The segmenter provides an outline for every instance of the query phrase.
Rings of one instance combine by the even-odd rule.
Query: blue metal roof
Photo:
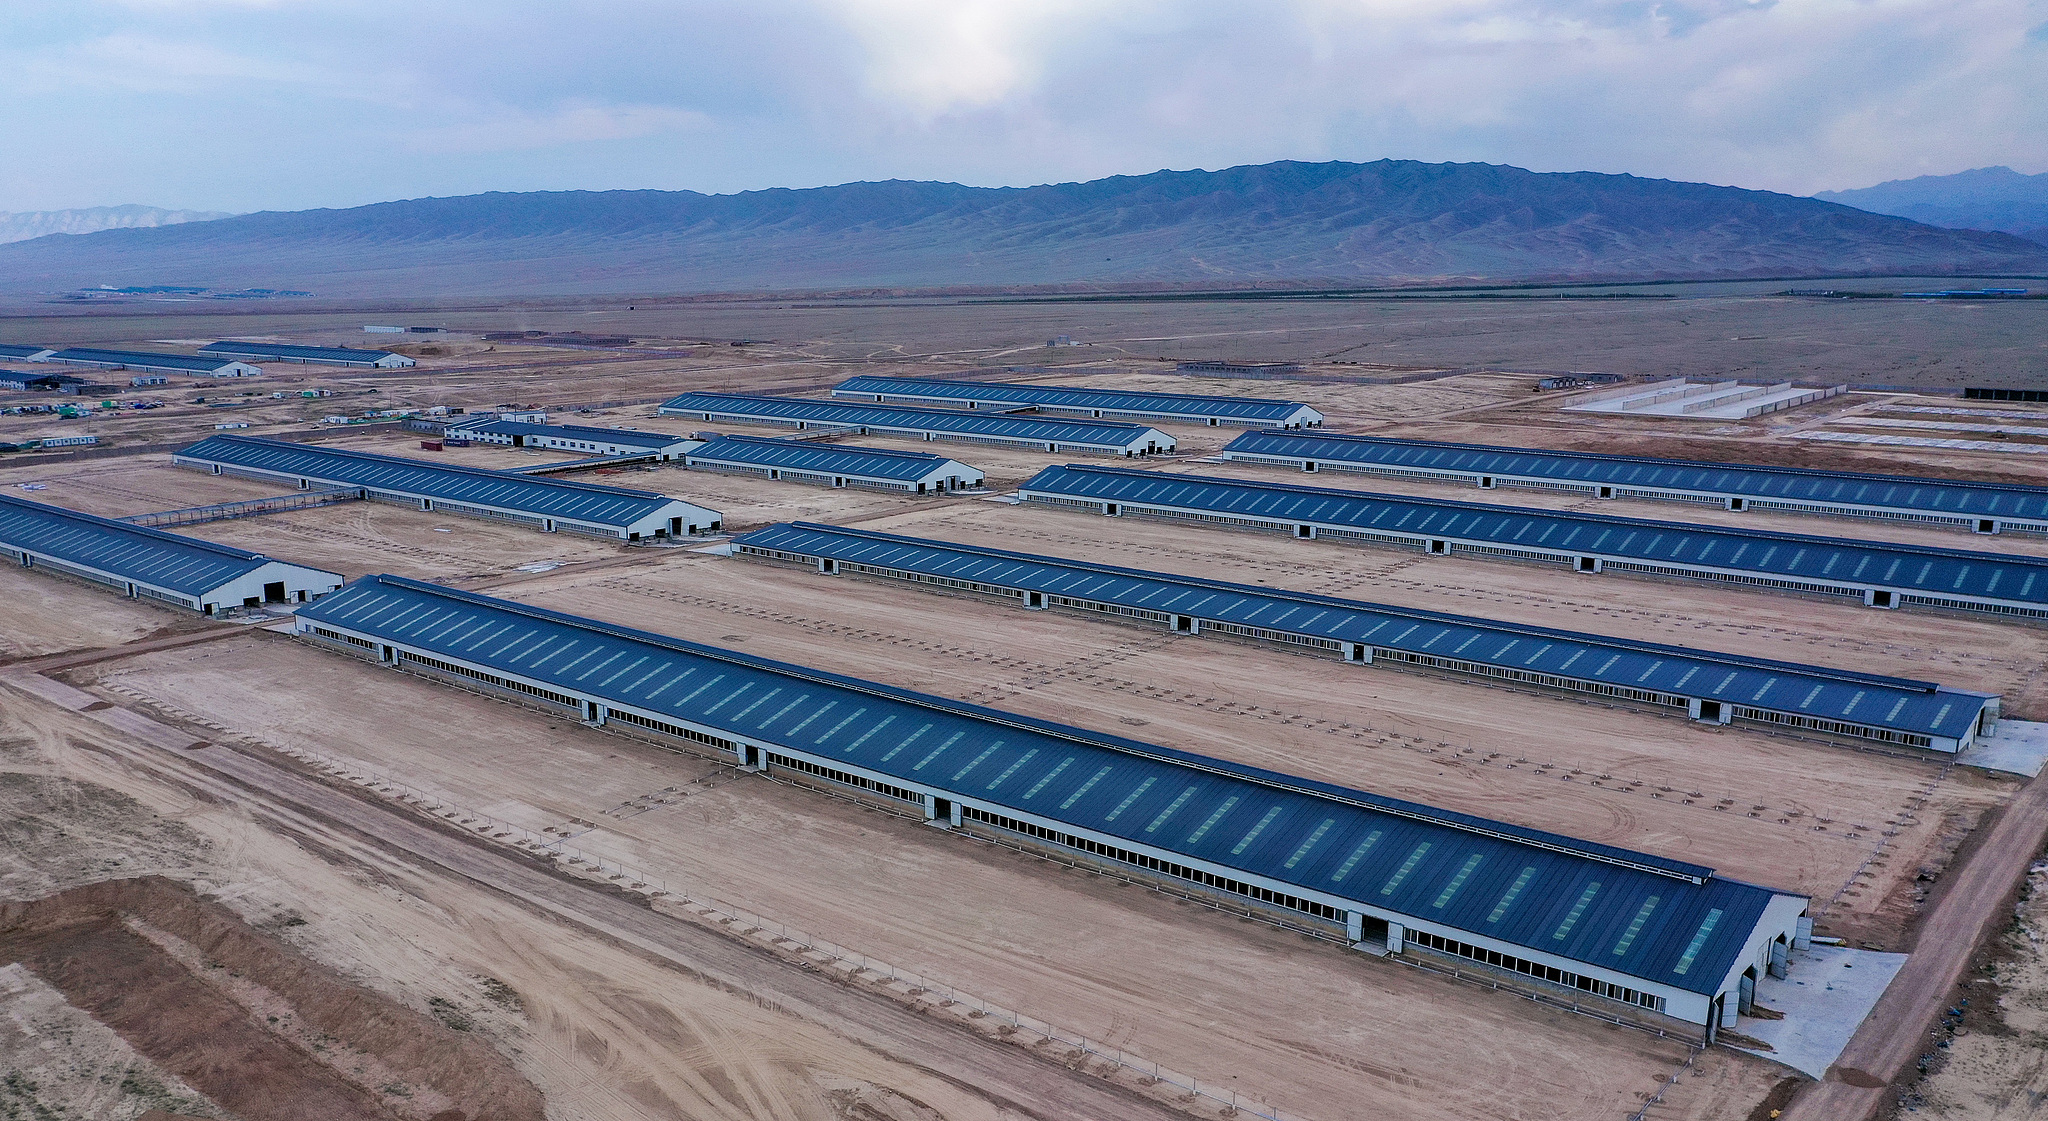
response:
[[[1121,448],[1143,443],[1146,433],[1156,431],[1143,425],[1109,421],[984,415],[957,410],[859,404],[837,401],[736,394],[686,393],[661,404],[660,411],[774,419],[778,421],[936,432]]]
[[[200,348],[200,354],[239,357],[270,357],[318,362],[322,361],[351,364],[373,364],[377,361],[394,356],[389,351],[338,347],[324,347],[225,340],[208,344]]]
[[[262,554],[0,494],[0,542],[141,583],[198,596],[216,589],[271,562]]]
[[[1715,993],[1774,892],[1714,875],[1711,869],[783,663],[393,576],[368,576],[298,613],[300,619],[346,628],[613,703],[690,721],[751,742],[781,745],[1000,808],[1023,812],[1690,991]]]
[[[15,358],[23,358],[42,353],[50,348],[33,345],[11,344],[0,344],[0,357]]]
[[[275,472],[340,485],[368,487],[507,509],[621,528],[654,514],[673,500],[658,493],[469,467],[428,463],[405,458],[230,434],[214,435],[175,453],[179,457]]]
[[[220,356],[207,357],[149,352],[123,351],[92,348],[65,348],[50,356],[46,361],[129,366],[150,366],[210,373],[239,360]]]
[[[913,482],[925,477],[950,460],[946,457],[929,453],[732,435],[723,435],[687,453],[688,460],[732,463]]]
[[[635,446],[655,450],[691,441],[690,437],[663,433],[589,426],[540,424],[525,422],[497,420],[475,425],[451,425],[449,434],[458,438],[460,432],[481,432],[506,435],[538,435],[590,442]]]
[[[1836,581],[1934,595],[1957,595],[2048,605],[2048,560],[2021,556],[1513,507],[1077,464],[1045,468],[1019,489],[1026,492],[1156,505],[1365,530],[1437,535],[1568,554],[1598,554],[1656,563],[1702,566],[1796,578]]]
[[[1227,445],[1225,452],[1392,467],[1540,478],[1582,484],[1665,488],[1745,497],[1877,507],[1969,516],[2048,519],[2048,488],[1862,473],[1812,470],[1348,435],[1270,430],[1244,433]]]
[[[1305,406],[1297,402],[1274,399],[1100,389],[1080,387],[1027,385],[963,380],[855,376],[834,387],[833,392],[915,396],[984,403],[1034,404],[1076,409],[1106,409],[1195,418],[1211,416],[1284,422]]]
[[[1989,695],[1948,689],[1934,683],[1480,619],[1466,616],[1221,582],[812,523],[782,523],[745,534],[734,543],[854,562],[1287,632],[1585,680],[1956,739],[1967,735]]]

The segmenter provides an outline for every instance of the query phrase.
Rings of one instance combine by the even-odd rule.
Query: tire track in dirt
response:
[[[831,1030],[900,1063],[908,1064],[1030,1118],[1183,1121],[1187,1115],[1135,1092],[1087,1075],[1077,1078],[1062,1065],[1010,1045],[985,1040],[813,971],[800,970],[749,946],[511,857],[382,805],[228,747],[208,746],[182,751],[122,745],[114,749],[147,770],[248,808],[289,833],[305,834],[314,844],[370,857],[372,865],[421,861],[425,867],[407,870],[456,875],[552,913],[561,919],[670,961],[709,982]],[[169,740],[188,739],[165,727]]]
[[[1651,799],[1711,813],[1738,812],[1761,823],[1800,832],[1812,831],[1808,811],[1791,806],[1777,808],[1728,795],[1710,799],[1706,792],[1674,778],[1651,783],[1618,779],[1614,772],[1595,773],[1553,762],[1453,745],[1389,727],[1329,720],[1306,713],[1239,703],[1097,672],[1176,640],[1163,634],[1120,644],[1101,653],[1054,665],[957,644],[942,643],[644,584],[625,577],[607,577],[591,585],[857,641],[912,648],[926,653],[1003,669],[1013,674],[1006,684],[974,690],[959,699],[992,707],[1046,682],[1067,681],[1100,691],[1140,694],[1146,698],[1237,717],[1278,721],[1361,742],[1373,738],[1378,746],[1396,747],[1431,758],[1441,766],[1498,768],[1497,775],[1517,770],[1529,782],[1572,781],[1619,796],[1646,792]],[[1620,838],[1640,829],[1641,818],[1618,802],[1603,803]],[[1876,827],[1857,822],[1858,829],[1827,839],[1847,844],[1858,842]]]

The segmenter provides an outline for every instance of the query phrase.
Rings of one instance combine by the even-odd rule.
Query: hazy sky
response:
[[[293,209],[492,190],[682,188],[716,192],[897,177],[1014,185],[1286,159],[1485,161],[1548,171],[1597,170],[1807,193],[1995,164],[2048,171],[2048,0],[1275,0],[1269,3],[1015,0],[411,0],[3,0],[0,24],[0,211],[136,203],[215,210]]]

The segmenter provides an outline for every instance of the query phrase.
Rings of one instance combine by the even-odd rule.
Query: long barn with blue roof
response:
[[[811,523],[782,523],[751,532],[734,540],[736,555],[804,564],[822,572],[904,580],[923,587],[1000,596],[1028,609],[1071,608],[1094,618],[1152,622],[1178,634],[1218,633],[1315,650],[1352,662],[1442,672],[1524,687],[1642,705],[1709,723],[1746,723],[1955,753],[1995,729],[2000,699],[1995,695],[1870,673],[1797,664],[1344,599]]]
[[[1225,460],[1294,467],[1309,472],[1334,471],[1458,483],[1484,488],[1513,487],[1580,493],[1603,499],[1648,498],[1721,506],[1728,509],[1865,518],[1960,527],[1987,534],[2010,531],[2048,534],[2048,487],[1902,476],[1468,444],[1331,433],[1308,433],[1268,430],[1241,434],[1219,454]]]
[[[255,552],[0,494],[0,554],[29,569],[60,573],[114,589],[127,596],[176,605],[211,615],[230,608],[267,603],[307,603],[342,586],[340,574],[266,557]]]
[[[746,767],[773,769],[914,808],[936,824],[1000,834],[1275,912],[1336,932],[1364,950],[1455,958],[1507,981],[1629,1015],[1658,1015],[1704,1028],[1733,1022],[1739,996],[1798,935],[1807,897],[1721,877],[1710,868],[779,662],[394,576],[371,576],[298,613],[299,634],[400,668],[449,677],[578,716],[723,754]]]
[[[175,452],[172,462],[217,473],[286,481],[306,490],[315,485],[357,488],[369,499],[396,502],[426,510],[516,522],[551,532],[566,531],[630,541],[677,537],[720,529],[721,515],[705,507],[652,492],[584,483],[239,435],[215,435]]]
[[[1429,554],[1511,559],[1564,565],[1584,573],[1619,572],[1715,581],[1753,588],[1858,598],[1873,607],[1928,606],[2032,620],[2048,618],[2048,559],[2023,556],[1618,517],[1079,464],[1048,467],[1019,487],[1026,501],[1114,516],[1153,516],[1207,526],[1275,531],[1297,537],[1418,548]]]
[[[664,415],[791,426],[801,429],[835,429],[857,434],[881,433],[951,441],[1031,448],[1052,453],[1068,451],[1131,457],[1173,451],[1177,444],[1171,436],[1148,426],[1104,420],[1056,419],[939,409],[849,403],[842,401],[721,393],[687,393],[664,402],[657,410]]]
[[[786,439],[771,439],[738,435],[721,435],[690,450],[683,457],[688,468],[748,474],[779,480],[835,487],[853,487],[919,494],[933,494],[982,487],[986,476],[979,468],[933,453]]]
[[[416,365],[415,359],[389,351],[339,347],[311,346],[247,340],[222,340],[200,347],[200,355],[268,359],[305,364],[318,364],[387,369],[409,368]]]
[[[665,433],[594,426],[549,424],[499,419],[492,414],[449,423],[444,430],[445,437],[523,448],[545,448],[583,453],[588,456],[648,458],[664,462],[679,460],[686,451],[703,443],[697,438]]]
[[[1095,419],[1147,419],[1216,426],[1254,426],[1286,429],[1319,427],[1324,414],[1305,404],[1286,400],[1053,385],[1034,385],[966,380],[861,375],[834,386],[833,396],[884,403],[891,401],[964,407],[970,410],[1027,406],[1042,414],[1089,417]]]

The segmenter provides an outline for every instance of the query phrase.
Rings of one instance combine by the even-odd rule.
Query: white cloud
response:
[[[487,190],[650,187],[724,191],[886,178],[930,178],[1001,186],[1286,159],[1482,160],[1552,171],[1589,169],[1805,192],[1993,164],[2048,171],[2048,0],[1262,0],[753,0],[744,6],[697,0],[6,0],[0,17],[0,139],[41,156],[32,169],[0,167],[0,209],[31,210],[130,201],[144,182],[157,205],[246,211]],[[260,148],[267,161],[221,161]],[[291,170],[322,160],[318,177]]]
[[[406,147],[417,152],[479,153],[527,150],[596,142],[629,140],[712,127],[711,118],[698,111],[653,105],[572,104],[537,114],[507,108],[463,122],[410,130],[405,136]]]
[[[302,61],[245,54],[208,43],[136,32],[118,32],[31,55],[22,69],[33,79],[56,82],[88,82],[96,86],[109,84],[139,92],[183,92],[217,88],[223,84],[304,85],[319,79]]]
[[[865,50],[867,84],[873,92],[919,116],[928,117],[958,110],[984,108],[1029,91],[1042,74],[1047,55],[1074,44],[1113,5],[1106,0],[1099,6],[1070,0],[827,0],[824,5],[851,29]]]

